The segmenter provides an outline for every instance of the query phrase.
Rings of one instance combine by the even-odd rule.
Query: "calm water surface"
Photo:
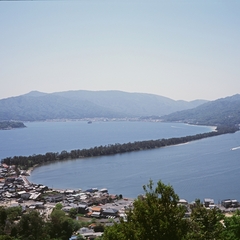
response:
[[[186,144],[151,150],[127,153],[110,156],[97,157],[85,159],[80,159],[49,164],[35,169],[29,178],[32,182],[45,184],[51,187],[63,189],[85,189],[93,187],[101,188],[106,187],[111,193],[122,194],[127,197],[135,197],[143,192],[142,185],[147,184],[150,178],[156,182],[161,179],[164,183],[173,185],[176,192],[180,197],[191,201],[197,198],[214,198],[216,202],[226,198],[234,198],[240,200],[240,190],[238,185],[240,169],[240,149],[231,150],[240,146],[240,134],[238,133],[204,139]],[[186,136],[209,131],[213,128],[207,127],[191,126],[182,124],[162,123],[127,122],[95,122],[91,125],[84,122],[69,122],[49,123],[26,123],[28,128],[9,131],[1,131],[1,140],[5,140],[0,149],[0,158],[16,155],[30,155],[36,153],[45,153],[49,151],[55,152],[65,150],[87,148],[95,146],[144,140]]]
[[[69,151],[75,149],[79,149],[118,143],[123,143],[146,140],[183,136],[212,131],[210,127],[185,125],[185,124],[162,123],[146,122],[129,122],[125,121],[119,122],[93,122],[92,124],[88,124],[84,121],[69,121],[67,122],[35,122],[25,123],[27,128],[0,131],[0,159],[11,156],[17,156],[21,155],[26,156],[40,153],[44,154],[47,152],[60,152],[63,150]]]

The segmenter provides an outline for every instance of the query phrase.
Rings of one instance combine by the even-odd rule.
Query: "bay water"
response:
[[[35,168],[29,178],[31,182],[43,184],[58,189],[86,189],[94,187],[108,189],[110,193],[121,194],[125,197],[134,198],[143,193],[142,185],[147,184],[151,178],[155,183],[159,180],[174,187],[175,191],[180,197],[191,201],[196,199],[213,198],[216,202],[228,198],[240,200],[240,190],[238,185],[240,178],[240,133],[227,134],[178,145],[151,150],[133,152],[108,156],[63,161],[49,164]],[[95,122],[88,124],[84,121],[69,121],[65,122],[38,122],[24,123],[28,128],[0,131],[0,158],[18,155],[28,156],[35,154],[44,154],[48,152],[59,152],[63,150],[70,151],[74,149],[80,149],[111,144],[185,136],[212,131],[214,127],[188,125],[180,123],[138,122],[121,121],[109,122]]]

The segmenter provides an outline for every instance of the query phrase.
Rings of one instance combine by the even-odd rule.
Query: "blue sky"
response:
[[[240,75],[240,1],[189,1],[159,1],[123,0],[119,1],[111,0],[81,0],[73,1],[0,1],[0,8],[0,95],[0,99],[24,94],[33,90],[44,92],[54,92],[72,90],[116,90],[157,94],[177,100],[189,100],[202,99],[213,100],[239,93],[240,85],[239,79]]]

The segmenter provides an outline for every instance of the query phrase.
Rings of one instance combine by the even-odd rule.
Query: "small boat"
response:
[[[91,124],[92,122],[93,121],[88,121],[88,124]]]
[[[235,147],[230,150],[236,150],[240,149],[240,145],[239,147]]]

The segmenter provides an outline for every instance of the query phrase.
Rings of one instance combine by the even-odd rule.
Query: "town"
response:
[[[110,194],[106,188],[101,189],[93,188],[85,190],[73,190],[69,189],[63,190],[52,189],[41,184],[31,183],[28,181],[27,176],[29,172],[17,170],[14,165],[9,166],[3,162],[0,166],[0,205],[8,208],[13,207],[21,206],[23,212],[28,212],[32,210],[38,211],[42,217],[46,220],[50,219],[50,216],[57,203],[60,204],[63,211],[67,214],[69,214],[73,208],[77,214],[76,219],[80,221],[89,221],[89,226],[80,228],[70,239],[72,240],[77,239],[78,234],[89,239],[94,239],[103,234],[103,231],[94,231],[93,227],[96,226],[96,222],[104,226],[109,226],[119,222],[121,217],[123,221],[127,221],[126,211],[133,208],[133,203],[134,199],[129,199],[121,195],[114,194]],[[203,200],[203,205],[208,209],[217,208],[219,209],[224,213],[228,214],[240,208],[237,199],[227,199],[215,204],[213,199],[207,198]],[[186,217],[190,217],[191,213],[191,205],[195,202],[189,203],[185,199],[180,199],[178,203],[186,208]]]
[[[0,206],[9,207],[14,207],[21,206],[23,212],[27,212],[33,210],[37,210],[47,221],[57,203],[62,205],[62,210],[68,214],[71,209],[76,209],[76,213],[78,213],[77,220],[86,220],[91,223],[93,219],[97,219],[97,222],[105,226],[110,226],[114,224],[114,222],[119,222],[119,217],[126,218],[125,211],[133,206],[133,199],[124,198],[120,195],[113,194],[109,194],[106,188],[101,189],[93,188],[82,191],[81,189],[77,190],[69,190],[71,189],[62,190],[52,189],[41,184],[30,183],[27,178],[28,172],[15,169],[15,166],[9,166],[4,163],[0,165]],[[89,228],[84,227],[79,230],[76,235],[80,234],[91,239],[102,235],[102,232],[94,232],[93,228],[94,224],[89,224]]]

